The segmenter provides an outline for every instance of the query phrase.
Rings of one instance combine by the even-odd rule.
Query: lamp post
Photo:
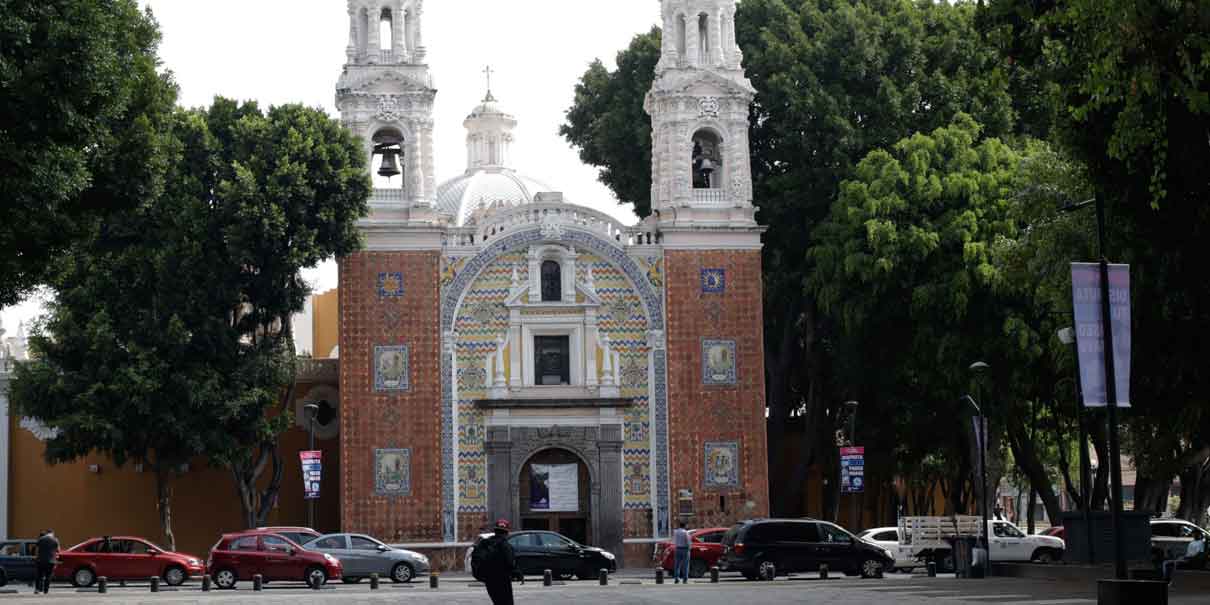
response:
[[[1083,513],[1088,552],[1089,563],[1096,564],[1095,548],[1091,530],[1090,511],[1091,504],[1090,467],[1089,454],[1087,444],[1087,431],[1080,390],[1079,367],[1079,356],[1075,330],[1069,326],[1058,330],[1057,335],[1060,341],[1064,344],[1073,346],[1073,354],[1075,369],[1074,384],[1075,400],[1079,441],[1081,498],[1080,506]]]
[[[845,408],[848,412],[848,447],[855,447],[856,415],[859,403],[854,400],[850,400],[843,403]],[[851,511],[850,520],[850,527],[854,532],[858,529],[859,524],[857,520],[857,494],[850,485],[850,507]]]
[[[1127,580],[1127,574],[1121,518],[1122,492],[1117,412],[1117,396],[1110,300],[1109,295],[1109,266],[1106,253],[1106,232],[1104,203],[1100,194],[1093,198],[1074,204],[1066,204],[1062,209],[1068,213],[1095,203],[1100,275],[1100,295],[1103,359],[1109,434],[1109,458],[1112,495],[1111,500],[1111,519],[1113,528],[1115,563],[1115,577],[1119,580]]]
[[[315,428],[316,420],[319,410],[319,405],[314,403],[304,405],[304,412],[308,417],[308,432],[309,436],[308,445],[308,450],[314,450],[315,446]],[[315,522],[314,499],[307,499],[307,527],[314,528]]]
[[[989,512],[989,499],[986,462],[987,439],[986,428],[986,419],[978,403],[969,395],[965,395],[963,399],[969,403],[977,413],[976,420],[980,467],[980,483],[982,495],[981,510],[982,522],[981,535],[985,552],[985,560],[986,564],[984,577],[991,575],[991,548],[989,530],[990,517]],[[968,366],[972,372],[980,373],[990,368],[985,362],[977,361]],[[980,388],[977,392],[982,396],[982,392]]]

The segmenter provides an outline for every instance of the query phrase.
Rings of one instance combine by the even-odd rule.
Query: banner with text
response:
[[[1086,407],[1103,407],[1107,405],[1103,333],[1102,324],[1100,266],[1096,263],[1071,263],[1074,318],[1083,402]],[[1108,267],[1109,279],[1110,325],[1113,344],[1113,357],[1117,403],[1118,407],[1130,407],[1129,398],[1131,344],[1130,278],[1129,265],[1115,264]]]
[[[304,491],[304,499],[318,499],[320,496],[320,490],[322,471],[322,451],[316,450],[299,451],[302,472]]]
[[[862,493],[864,489],[864,447],[841,447],[840,452],[841,470],[840,483],[841,493]]]
[[[563,512],[577,512],[579,507],[578,478],[578,464],[560,464],[554,465],[532,464],[530,474],[530,509],[534,511]]]

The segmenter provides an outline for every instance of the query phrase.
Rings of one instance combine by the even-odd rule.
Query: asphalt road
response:
[[[976,580],[894,574],[878,580],[834,577],[826,581],[811,577],[782,578],[774,582],[752,582],[726,577],[717,585],[703,580],[684,585],[656,585],[651,576],[624,573],[612,578],[609,586],[603,587],[594,582],[568,582],[562,586],[543,587],[540,580],[514,586],[516,601],[523,604],[654,605],[685,603],[696,605],[775,605],[797,603],[826,603],[836,605],[976,605],[1096,605],[1095,586],[1074,583],[1006,578]],[[203,593],[195,582],[178,590],[151,594],[146,584],[131,584],[124,588],[113,586],[105,596],[93,591],[81,592],[64,584],[53,587],[50,595],[34,595],[28,586],[7,587],[0,592],[0,603],[205,603],[210,604],[277,603],[386,603],[411,602],[436,605],[464,605],[489,603],[485,590],[465,576],[443,577],[440,589],[431,590],[423,582],[405,586],[383,582],[380,589],[372,592],[367,582],[356,585],[337,584],[315,592],[300,584],[274,582],[257,594],[248,583],[241,584],[238,590]],[[1182,593],[1177,585],[1169,601],[1178,604],[1210,603],[1210,595]]]

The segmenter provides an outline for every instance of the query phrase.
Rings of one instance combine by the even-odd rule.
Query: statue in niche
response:
[[[719,152],[719,143],[717,139],[708,133],[700,132],[693,138],[693,152],[692,156],[693,168],[693,188],[698,189],[717,188],[719,180],[717,174],[721,166],[721,158]]]

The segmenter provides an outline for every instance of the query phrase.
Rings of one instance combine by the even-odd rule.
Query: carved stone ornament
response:
[[[555,220],[552,216],[548,216],[541,224],[540,231],[543,238],[551,240],[560,240],[563,238],[564,230],[563,226],[555,221]]]
[[[698,101],[699,112],[699,117],[718,117],[720,106],[719,100],[715,97],[711,96],[703,97]]]
[[[398,99],[393,96],[384,96],[379,98],[378,103],[378,112],[376,116],[379,120],[390,122],[399,120],[399,112],[400,108]]]
[[[30,432],[37,439],[44,442],[50,439],[56,438],[59,434],[59,429],[49,427],[31,417],[23,417],[20,422],[20,426]]]
[[[744,178],[738,176],[732,179],[731,184],[732,194],[736,200],[744,201],[746,190],[746,182]]]

